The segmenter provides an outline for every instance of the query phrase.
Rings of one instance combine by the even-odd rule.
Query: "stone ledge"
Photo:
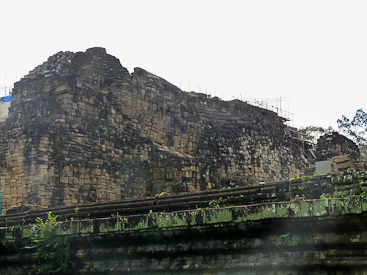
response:
[[[367,198],[359,196],[336,199],[326,199],[303,201],[259,204],[255,205],[235,206],[224,208],[212,208],[180,211],[168,213],[163,213],[156,212],[147,214],[94,219],[92,220],[76,220],[60,223],[61,231],[61,235],[79,235],[83,236],[125,233],[130,233],[138,231],[183,229],[188,227],[193,228],[222,226],[226,224],[232,226],[247,222],[263,220],[264,219],[289,219],[311,217],[330,217],[360,214],[367,211]],[[31,237],[31,226],[13,226],[0,229],[0,238],[7,241]]]
[[[199,208],[206,208],[211,201],[216,201],[220,200],[220,205],[233,206],[238,206],[267,203],[289,201],[290,199],[304,196],[308,199],[319,199],[321,194],[326,194],[330,193],[330,197],[338,198],[356,195],[364,195],[367,191],[367,175],[364,171],[351,174],[333,174],[310,177],[303,180],[297,179],[290,181],[285,181],[222,189],[216,189],[194,192],[175,194],[161,194],[154,197],[149,197],[142,199],[128,199],[117,201],[83,204],[76,204],[68,206],[50,208],[46,209],[35,209],[24,212],[23,206],[18,209],[14,209],[14,213],[0,216],[0,227],[7,225],[14,225],[24,223],[33,223],[37,217],[43,218],[47,217],[47,212],[52,211],[54,215],[59,215],[62,220],[74,218],[85,219],[94,219],[98,218],[109,217],[113,214],[119,213],[122,216],[139,215],[142,213],[147,213],[151,210],[154,212],[170,212],[187,210]],[[78,213],[73,209],[78,208]],[[7,196],[2,194],[4,198]]]

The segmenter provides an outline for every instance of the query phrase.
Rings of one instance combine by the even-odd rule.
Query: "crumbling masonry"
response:
[[[14,98],[6,121],[0,124],[0,192],[2,196],[1,206],[3,211],[12,206],[30,205],[43,206],[59,206],[77,203],[98,202],[150,196],[161,192],[178,193],[275,181],[299,173],[306,165],[299,140],[290,138],[283,119],[270,111],[253,106],[238,100],[227,102],[201,94],[185,92],[161,78],[139,68],[131,74],[120,64],[119,60],[109,54],[102,48],[93,48],[79,53],[60,52],[38,67],[16,83],[13,92]]]

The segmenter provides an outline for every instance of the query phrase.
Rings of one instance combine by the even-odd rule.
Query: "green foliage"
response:
[[[33,254],[33,259],[37,261],[37,274],[43,274],[54,273],[62,271],[66,271],[70,262],[69,257],[70,244],[66,236],[60,236],[59,222],[57,220],[58,215],[53,216],[51,210],[48,214],[47,221],[43,221],[39,216],[36,220],[37,224],[32,227],[32,232],[31,243],[22,249],[31,249],[36,251]]]
[[[299,197],[298,193],[295,197],[296,198],[291,198],[290,201],[295,201],[295,199],[299,198]]]
[[[320,199],[331,199],[331,194],[329,193],[325,194],[323,193],[320,197]]]
[[[318,175],[319,173],[316,169],[314,172],[314,176]]]
[[[304,139],[314,143],[317,143],[317,139],[322,135],[329,133],[330,133],[334,130],[330,127],[326,128],[324,128],[316,126],[308,126],[306,127],[301,127],[298,131],[303,134],[303,137]]]
[[[300,186],[298,186],[298,189],[302,191],[307,189],[308,188],[309,180],[306,181],[307,177],[303,175],[302,178],[301,176],[302,181]]]
[[[284,238],[286,240],[288,239],[289,240],[288,246],[290,246],[295,247],[298,243],[298,241],[295,235],[294,237],[293,235],[292,239],[289,239],[287,238],[290,237],[291,233],[290,232],[286,234],[280,236],[280,238]],[[286,243],[283,243],[283,247],[284,245]]]
[[[367,161],[367,113],[362,110],[364,109],[358,109],[355,115],[352,120],[349,119],[344,116],[340,119],[337,120],[338,126],[340,131],[346,134],[353,140],[358,144],[360,150],[361,156],[361,161]]]
[[[280,238],[284,238],[288,237],[291,233],[290,232],[286,234],[280,236]]]
[[[298,241],[296,237],[294,235],[289,244],[289,246],[295,247],[298,243]]]
[[[223,201],[222,202],[222,198],[221,196],[218,200],[214,200],[209,202],[209,208],[216,208],[225,207],[225,205]]]
[[[76,207],[75,206],[74,211],[76,215],[76,219],[79,220],[79,209],[80,208]],[[70,219],[75,220],[73,218]]]
[[[358,143],[366,143],[367,141],[367,136],[366,138],[367,130],[367,114],[362,110],[364,109],[358,109],[352,121],[343,115],[342,118],[337,120],[338,126],[341,131],[345,133]]]

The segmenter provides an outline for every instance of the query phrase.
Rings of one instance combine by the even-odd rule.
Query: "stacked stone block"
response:
[[[331,134],[327,134],[319,138],[317,142],[317,149],[316,156],[319,161],[327,160],[337,156],[346,155],[350,155],[354,161],[360,161],[360,152],[358,147],[353,141],[342,135],[336,132],[332,132]]]
[[[295,140],[290,139],[285,130],[284,119],[271,112],[237,100],[228,102],[198,94],[185,92],[161,78],[137,67],[132,74],[122,67],[118,59],[108,54],[101,48],[93,48],[75,55],[58,53],[60,57],[67,56],[62,63],[53,60],[51,64],[62,65],[61,69],[55,70],[47,64],[45,71],[40,67],[15,84],[14,97],[7,120],[1,124],[0,159],[0,191],[2,195],[2,210],[21,205],[44,206],[56,206],[144,197],[165,192],[189,192],[278,180],[300,172],[307,164]]]

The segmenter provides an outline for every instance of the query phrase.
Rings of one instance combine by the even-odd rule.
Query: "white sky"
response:
[[[84,51],[88,48],[98,46],[106,48],[108,53],[120,59],[122,65],[132,72],[134,67],[140,67],[163,78],[184,90],[198,91],[214,94],[226,100],[237,98],[275,99],[283,97],[282,108],[293,113],[293,125],[298,127],[312,125],[337,128],[336,120],[343,115],[352,118],[358,108],[367,108],[367,1],[311,1],[275,1],[187,0],[183,1],[169,0],[165,1],[113,0],[32,1],[0,0],[0,79],[3,84],[6,70],[8,82],[21,77],[59,51]]]

